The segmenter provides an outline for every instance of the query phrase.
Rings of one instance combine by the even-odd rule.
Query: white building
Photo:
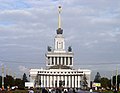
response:
[[[40,87],[45,87],[50,88],[57,87],[74,88],[81,88],[83,85],[84,77],[86,77],[86,79],[88,87],[90,87],[90,79],[91,71],[86,69],[73,69],[73,62],[74,62],[73,58],[74,54],[73,54],[71,46],[70,48],[69,46],[67,52],[65,49],[65,42],[63,34],[63,31],[61,27],[61,15],[60,17],[61,10],[61,6],[59,6],[58,10],[58,26],[57,33],[54,39],[54,49],[48,46],[48,51],[45,56],[46,56],[46,63],[47,69],[31,69],[30,72],[30,82],[34,82],[35,86]]]

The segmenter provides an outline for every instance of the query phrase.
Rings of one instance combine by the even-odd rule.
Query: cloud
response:
[[[95,41],[85,42],[87,43],[83,44],[89,48],[92,47],[99,42],[97,41],[99,40],[93,40]]]
[[[119,49],[120,51],[120,31],[119,27],[120,23],[120,7],[119,9],[120,4],[120,0],[112,1],[114,0],[102,0],[98,1],[94,0],[87,1],[89,0],[61,0],[60,2],[56,0],[1,0],[0,7],[0,53],[2,57],[6,59],[21,60],[29,60],[33,62],[36,61],[36,62],[40,62],[39,66],[45,62],[44,55],[45,54],[47,45],[53,45],[54,48],[54,36],[56,35],[58,13],[57,8],[59,4],[59,2],[62,6],[62,27],[64,32],[64,36],[66,41],[66,46],[71,45],[74,51],[73,51],[75,55],[75,60],[74,64],[77,64],[77,62],[84,63],[86,64],[92,61],[93,65],[94,64],[100,61],[104,61],[109,60],[110,62],[116,60],[120,60],[119,53],[120,55]],[[36,67],[39,65],[32,64],[32,67]],[[23,66],[19,66],[24,69],[27,67]],[[16,65],[14,69],[18,69]],[[91,67],[87,67],[91,69],[93,68]],[[6,51],[2,51],[5,50],[6,48]],[[82,69],[82,64],[81,67]]]
[[[22,65],[21,65],[17,68],[19,68],[19,72],[20,71],[23,73],[28,73],[29,69],[26,67]]]
[[[11,9],[9,10],[16,9],[21,9],[30,8],[30,5],[26,3],[28,2],[25,2],[25,0],[0,0],[0,10],[4,10]]]

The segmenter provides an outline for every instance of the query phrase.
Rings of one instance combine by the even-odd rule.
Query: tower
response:
[[[68,68],[72,69],[73,63],[73,56],[72,49],[70,46],[66,52],[65,47],[65,40],[63,34],[63,29],[61,27],[61,14],[62,8],[60,5],[58,8],[58,29],[56,31],[56,35],[54,39],[54,46],[53,50],[52,47],[48,46],[48,52],[46,54],[46,66],[50,68],[56,68],[60,69],[64,68]]]
[[[56,31],[57,33],[54,40],[54,52],[66,52],[64,51],[65,49],[65,42],[63,34],[63,29],[61,27],[61,9],[62,11],[61,6],[59,6],[58,9],[58,29]]]

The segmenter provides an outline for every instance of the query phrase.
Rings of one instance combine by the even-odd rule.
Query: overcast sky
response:
[[[8,72],[13,74],[13,72],[18,76],[24,75],[22,74],[27,71],[31,68],[38,68],[45,67],[45,54],[47,51],[47,45],[54,47],[54,39],[56,32],[58,21],[58,10],[57,8],[59,4],[62,6],[62,27],[64,31],[64,35],[66,43],[66,50],[68,46],[72,46],[74,54],[74,68],[83,68],[92,70],[93,77],[97,72],[100,72],[101,76],[109,76],[116,70],[116,66],[120,67],[120,0],[58,0],[4,0],[0,0],[0,60],[0,64],[5,66],[9,70]]]

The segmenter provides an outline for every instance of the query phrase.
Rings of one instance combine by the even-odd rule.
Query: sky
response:
[[[47,45],[54,47],[54,38],[56,34],[56,30],[58,27],[58,10],[57,8],[60,4],[62,7],[62,26],[64,33],[66,48],[71,45],[74,53],[74,68],[89,69],[92,71],[92,77],[94,77],[98,71],[102,76],[106,76],[110,78],[110,75],[115,74],[117,66],[120,73],[120,15],[120,0],[0,0],[0,70],[3,64],[7,73],[14,75],[18,77],[22,77],[23,73],[28,73],[30,68],[38,68],[45,67],[45,54],[47,51]]]

